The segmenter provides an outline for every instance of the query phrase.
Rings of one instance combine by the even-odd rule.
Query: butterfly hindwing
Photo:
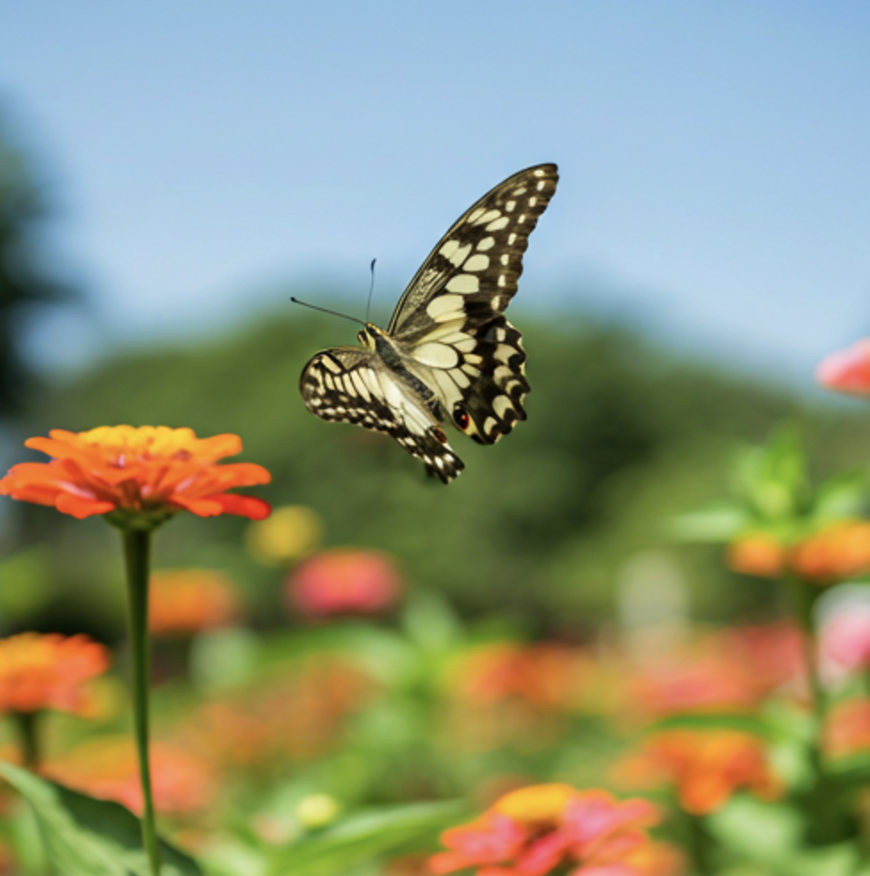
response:
[[[491,444],[510,431],[517,422],[526,418],[523,401],[530,388],[524,373],[526,357],[519,332],[503,315],[516,289],[529,236],[554,193],[558,179],[556,164],[542,164],[516,173],[488,192],[456,221],[431,252],[401,296],[386,332],[368,323],[360,334],[364,347],[338,347],[318,354],[304,367],[301,384],[303,398],[311,411],[324,419],[345,421],[388,433],[446,483],[464,467],[449,446],[440,424],[447,420],[479,443]]]
[[[387,433],[410,453],[423,461],[429,471],[438,475],[445,484],[465,467],[451,449],[443,431],[427,410],[424,402],[411,394],[401,380],[384,365],[378,355],[362,347],[338,347],[318,353],[305,365],[300,382],[300,390],[306,406],[319,417],[332,421],[347,422]]]

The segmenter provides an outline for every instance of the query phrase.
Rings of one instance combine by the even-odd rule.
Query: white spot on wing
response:
[[[366,401],[370,401],[371,397],[363,377],[357,372],[353,372],[352,377],[354,384],[359,395]]]
[[[453,368],[459,363],[459,355],[453,347],[441,343],[427,342],[413,349],[413,357],[418,361],[426,365],[437,368]]]
[[[486,231],[490,232],[504,229],[509,223],[509,219],[505,215],[490,222],[486,226]]]
[[[456,267],[461,267],[466,259],[471,249],[471,244],[469,243],[464,246],[458,248],[448,260]]]
[[[483,252],[487,251],[492,248],[495,244],[495,238],[490,236],[482,239],[478,243],[476,249]]]
[[[481,207],[476,209],[468,215],[467,222],[471,224],[475,224],[477,219],[484,213],[484,208]]]
[[[449,260],[459,247],[459,242],[452,238],[444,243],[439,250],[439,253]]]
[[[511,212],[515,209],[516,205],[516,200],[510,200],[505,203],[505,209],[507,212]]]
[[[476,254],[467,259],[463,267],[466,271],[482,271],[488,269],[490,260],[488,256],[483,254]]]
[[[494,411],[500,419],[504,419],[504,416],[507,410],[513,410],[513,406],[509,398],[503,395],[499,395],[494,400],[492,406]]]
[[[450,318],[456,311],[458,316],[462,316],[463,298],[459,295],[442,295],[431,300],[426,308],[427,314],[433,319],[437,321],[443,321]]]
[[[480,216],[472,223],[476,225],[486,225],[487,223],[491,223],[496,220],[501,216],[501,212],[496,209],[491,209]],[[490,230],[488,226],[486,230]]]
[[[449,292],[454,292],[464,294],[474,293],[479,291],[479,280],[477,276],[466,274],[459,274],[451,279],[444,288]]]

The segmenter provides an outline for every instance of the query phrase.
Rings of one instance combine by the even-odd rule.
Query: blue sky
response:
[[[383,325],[400,290],[448,224],[484,191],[514,171],[542,160],[560,163],[561,187],[533,237],[515,307],[550,313],[569,308],[626,317],[679,347],[805,381],[822,354],[870,332],[870,5],[863,2],[612,0],[416,4],[404,2],[145,2],[0,0],[0,97],[17,138],[35,157],[58,211],[53,234],[57,265],[78,280],[95,306],[85,322],[58,321],[42,333],[41,348],[61,361],[84,350],[221,326],[275,304],[283,283],[314,298],[325,284],[345,291],[350,309],[363,312],[371,257],[379,257],[375,312]],[[350,330],[337,322],[337,342]]]

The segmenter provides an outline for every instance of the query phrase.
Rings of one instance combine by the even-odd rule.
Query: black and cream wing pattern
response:
[[[336,347],[319,352],[304,367],[299,386],[307,409],[323,419],[350,423],[388,433],[446,484],[465,467],[450,446],[444,426],[448,422],[480,444],[493,444],[526,417],[522,402],[529,391],[524,369],[526,357],[519,332],[503,315],[516,291],[528,238],[555,191],[558,177],[556,164],[540,164],[513,174],[482,197],[451,226],[423,263],[403,293],[386,331],[368,322],[359,334],[361,346]]]

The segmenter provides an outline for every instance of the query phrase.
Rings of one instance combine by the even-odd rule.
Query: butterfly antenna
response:
[[[369,323],[370,309],[374,285],[375,273],[375,265],[377,260],[375,257],[371,262],[370,268],[371,276],[370,289],[368,295],[366,314],[366,323]]]
[[[322,312],[344,318],[359,324],[364,325],[363,322],[354,317],[331,310],[304,302],[292,296],[291,296],[290,300],[294,303]]]

